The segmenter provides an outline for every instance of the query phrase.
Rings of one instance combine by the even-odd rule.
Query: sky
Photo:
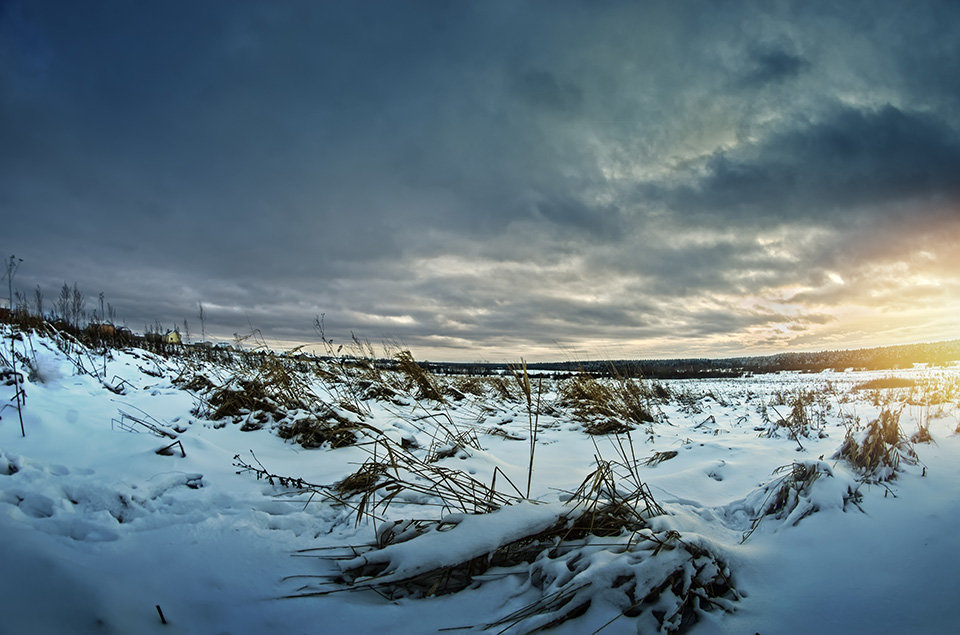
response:
[[[872,346],[960,338],[960,25],[960,3],[927,1],[599,1],[353,2],[166,1],[149,3],[0,0],[0,256],[22,258],[14,286],[31,299],[39,286],[49,308],[63,283],[78,283],[93,310],[99,292],[134,331],[153,323],[187,325],[199,340],[201,302],[206,335],[228,340],[255,330],[279,347],[319,341],[313,318],[323,314],[326,336],[340,343],[358,337],[411,349],[419,359],[465,361],[717,357]]]

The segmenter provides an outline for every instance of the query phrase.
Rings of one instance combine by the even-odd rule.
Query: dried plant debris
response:
[[[637,632],[674,632],[693,625],[702,610],[731,610],[737,597],[728,567],[705,547],[684,541],[676,531],[655,531],[645,526],[625,532],[623,522],[608,523],[598,522],[601,509],[590,509],[578,504],[537,504],[521,502],[484,515],[451,515],[437,521],[399,521],[382,525],[374,547],[356,557],[340,562],[342,572],[337,581],[351,589],[372,589],[388,598],[421,597],[454,593],[482,582],[494,567],[498,573],[525,576],[524,593],[538,597],[524,608],[482,626],[486,630],[529,632],[551,627],[594,610],[601,620],[632,619]],[[621,527],[610,533],[592,529],[604,525]],[[603,515],[618,507],[604,505]],[[309,589],[295,597],[312,595]]]
[[[618,433],[613,427],[619,428],[621,433],[631,424],[641,424],[655,421],[651,405],[652,393],[643,382],[630,378],[617,377],[602,381],[588,374],[581,373],[563,382],[559,390],[559,405],[565,408],[569,408],[577,419],[591,424],[592,433],[589,428],[587,433],[596,434]]]
[[[372,590],[389,599],[405,597],[419,598],[454,593],[502,575],[520,575],[526,580],[521,593],[538,596],[523,609],[486,624],[481,628],[527,632],[548,628],[594,610],[602,621],[632,619],[639,633],[651,628],[670,633],[691,626],[702,611],[731,609],[737,597],[727,566],[704,546],[685,542],[676,531],[653,531],[648,520],[664,513],[643,483],[635,484],[617,474],[618,463],[602,461],[565,502],[537,503],[527,500],[509,500],[482,513],[451,513],[438,520],[397,520],[380,524],[374,544],[355,548],[352,557],[338,560],[340,573],[332,578],[339,590]],[[344,494],[379,488],[394,491],[406,484],[391,483],[390,468],[371,462],[334,487]],[[313,590],[308,585],[289,598],[328,594],[331,589]],[[364,484],[355,488],[354,480]]]
[[[235,380],[210,392],[206,400],[210,408],[209,419],[218,420],[231,417],[239,417],[255,411],[260,411],[279,415],[280,411],[275,401],[268,397],[265,385],[257,380]]]
[[[502,492],[496,488],[498,475],[517,492],[517,489],[502,472],[496,469],[491,485],[482,483],[466,472],[427,462],[417,446],[404,437],[397,444],[371,425],[358,423],[349,430],[364,442],[357,446],[371,456],[356,472],[329,486],[306,483],[300,479],[270,473],[261,463],[257,465],[234,463],[244,471],[255,472],[258,478],[271,477],[278,482],[298,482],[302,484],[302,493],[322,494],[321,498],[336,505],[348,507],[359,525],[364,519],[382,523],[392,502],[423,506],[431,510],[474,514],[490,512],[522,500],[522,496]]]
[[[826,424],[825,407],[817,401],[816,396],[811,392],[798,391],[794,394],[789,396],[780,395],[779,401],[791,407],[788,416],[782,416],[776,406],[771,403],[770,408],[777,415],[769,421],[761,436],[770,437],[784,437],[794,439],[802,449],[801,438],[823,438],[827,435],[824,430]]]
[[[665,514],[665,510],[656,502],[647,485],[639,477],[633,463],[597,459],[597,468],[586,476],[579,487],[568,499],[580,511],[577,523],[588,522],[585,530],[581,526],[580,531],[596,535],[612,535],[645,527],[647,519]],[[582,533],[572,537],[586,535]]]
[[[529,584],[541,596],[522,609],[484,626],[501,632],[506,629],[527,633],[551,628],[571,619],[586,615],[588,624],[603,621],[600,630],[617,621],[617,633],[628,629],[636,633],[685,631],[697,622],[702,612],[717,610],[731,611],[739,598],[728,566],[705,546],[685,541],[674,531],[656,532],[651,529],[643,529],[633,534],[625,545],[612,547],[608,539],[588,538],[583,546],[560,547],[544,554],[533,563],[529,571]]]
[[[274,420],[281,420],[287,412],[302,409],[311,410],[325,405],[314,392],[306,380],[306,366],[303,370],[291,359],[273,354],[259,353],[243,356],[237,374],[217,386],[210,378],[200,374],[183,372],[175,382],[196,395],[201,401],[194,414],[216,420],[231,418],[238,422],[244,417],[252,413],[261,412],[272,415]]]
[[[929,430],[929,423],[918,425],[918,429],[910,436],[910,442],[914,444],[925,443],[929,443],[933,442],[933,438]]]
[[[330,409],[324,416],[310,415],[298,418],[290,423],[281,424],[277,429],[277,435],[284,439],[291,439],[305,448],[317,448],[327,445],[334,449],[344,447],[355,444],[358,439],[358,423],[338,414]]]
[[[299,493],[309,492],[314,494],[322,492],[328,488],[322,485],[307,482],[301,477],[294,477],[271,473],[262,463],[251,450],[252,464],[238,454],[234,456],[232,465],[238,469],[237,474],[253,473],[257,480],[264,480],[272,485],[295,490]]]
[[[342,574],[339,581],[347,585],[372,588],[389,598],[409,596],[422,597],[452,593],[463,589],[473,583],[473,576],[483,573],[493,566],[510,566],[530,561],[548,546],[552,538],[566,526],[562,505],[539,505],[523,501],[486,514],[451,514],[438,521],[402,521],[380,528],[376,547],[341,564]]]
[[[744,533],[742,540],[746,540],[766,518],[780,520],[783,526],[796,526],[800,521],[816,512],[829,508],[838,508],[845,511],[849,504],[857,505],[860,500],[858,485],[854,478],[841,474],[825,462],[818,460],[805,460],[778,467],[773,473],[782,475],[771,482],[759,488],[744,500],[727,506],[723,513],[730,519],[745,513],[751,516],[749,529]]]
[[[377,489],[382,477],[386,472],[387,466],[374,460],[368,460],[355,472],[349,475],[340,481],[334,484],[333,488],[340,497],[347,498],[356,494],[372,492]]]
[[[617,435],[627,433],[635,429],[633,426],[614,419],[604,419],[606,420],[594,421],[585,425],[584,430],[587,434],[594,435],[605,435],[612,434]]]
[[[15,372],[9,367],[0,368],[0,385],[5,386],[15,386],[18,382],[22,382],[22,374]]]
[[[361,399],[365,401],[373,400],[385,402],[392,402],[397,399],[399,393],[389,386],[381,382],[368,379],[362,379],[357,382],[356,386],[360,394]]]
[[[495,436],[508,440],[520,441],[527,440],[527,437],[511,432],[500,427],[485,428],[484,433],[488,435]]]
[[[853,390],[857,391],[862,390],[873,390],[903,388],[911,388],[916,386],[917,382],[911,378],[894,376],[887,376],[873,379],[861,382],[853,386]]]
[[[913,465],[919,461],[910,443],[903,434],[899,425],[901,410],[893,410],[884,408],[877,418],[861,429],[852,427],[848,430],[843,443],[833,458],[843,460],[850,464],[865,480],[879,482],[887,481],[895,478],[902,462]]]
[[[648,467],[653,467],[667,460],[672,459],[679,455],[678,451],[671,450],[669,451],[656,451],[649,457],[640,462],[641,464]]]
[[[471,376],[464,376],[454,379],[450,387],[455,389],[465,395],[471,395],[475,397],[486,397],[486,384],[482,378]]]
[[[197,393],[205,393],[216,387],[215,384],[206,376],[198,373],[194,373],[188,377],[182,375],[173,381],[174,384],[187,391]]]
[[[471,455],[470,450],[476,450],[481,448],[477,432],[472,429],[457,431],[446,429],[443,437],[435,439],[428,450],[426,461],[432,463],[446,458],[457,457],[465,458]]]
[[[406,378],[409,383],[417,389],[417,399],[444,402],[443,389],[440,385],[438,379],[422,367],[413,357],[409,351],[404,350],[395,355],[395,359],[401,372]]]

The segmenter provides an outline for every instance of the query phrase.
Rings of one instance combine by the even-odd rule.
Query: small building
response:
[[[182,344],[181,334],[175,330],[173,331],[168,331],[163,337],[163,343],[168,344],[173,344],[178,345]]]

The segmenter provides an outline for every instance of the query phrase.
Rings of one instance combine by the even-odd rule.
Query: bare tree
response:
[[[203,307],[202,303],[199,303],[199,316],[201,324],[201,342],[205,342],[205,319]]]
[[[37,285],[34,291],[34,301],[36,313],[41,319],[44,317],[44,295],[39,285]]]
[[[65,281],[60,290],[58,298],[55,304],[55,310],[56,318],[68,323],[70,322],[70,311],[71,301],[70,288]]]
[[[29,312],[29,308],[27,296],[19,290],[14,291],[15,305],[15,313],[25,317]]]
[[[8,309],[13,312],[14,306],[13,279],[15,274],[20,265],[23,261],[22,258],[18,258],[14,255],[10,255],[4,276],[8,282]]]
[[[76,327],[80,327],[85,315],[86,311],[85,312],[86,299],[83,293],[79,289],[75,281],[72,291],[72,295],[70,308],[74,324]]]

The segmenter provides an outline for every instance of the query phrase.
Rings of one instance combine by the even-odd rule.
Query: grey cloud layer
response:
[[[102,288],[132,324],[194,317],[197,301],[223,308],[209,316],[225,334],[252,324],[286,339],[308,338],[313,314],[326,311],[333,329],[399,336],[425,348],[442,337],[479,355],[498,351],[493,342],[544,348],[554,342],[729,337],[766,322],[821,323],[827,269],[854,277],[924,247],[938,271],[957,245],[960,157],[959,8],[955,3],[575,2],[550,3],[225,3],[8,2],[0,6],[0,190],[6,229],[1,248],[26,257],[19,281],[28,288],[76,279],[92,293]],[[793,284],[808,287],[797,316],[750,310],[747,300]],[[436,267],[454,257],[456,272]]]
[[[744,144],[730,151],[719,151],[706,160],[702,177],[692,176],[689,184],[673,188],[654,185],[642,190],[643,198],[661,199],[672,209],[688,210],[707,223],[713,217],[718,222],[781,222],[785,216],[823,222],[841,213],[881,217],[890,206],[899,202],[934,203],[945,199],[954,200],[960,192],[960,137],[952,127],[926,114],[907,113],[889,105],[877,111],[840,107],[822,120],[795,125],[756,144]]]

